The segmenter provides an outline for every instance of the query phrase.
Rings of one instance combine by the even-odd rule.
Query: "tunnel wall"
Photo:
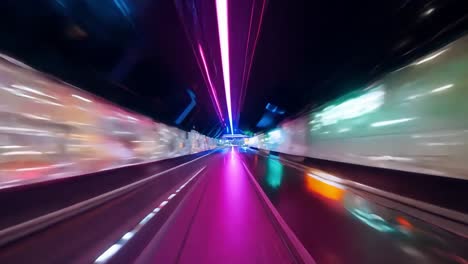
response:
[[[129,164],[158,160],[196,153],[215,148],[218,142],[195,131],[188,132],[156,122],[145,116],[130,112],[100,98],[31,68],[7,56],[0,55],[0,187],[21,182],[29,182],[44,178],[54,178],[87,173]]]
[[[256,136],[250,140],[250,145],[263,149],[314,158],[406,171],[464,179],[468,179],[468,117],[468,36],[464,36],[440,49],[430,53],[397,70],[386,75],[369,86],[346,95],[293,120],[284,122],[275,130]]]

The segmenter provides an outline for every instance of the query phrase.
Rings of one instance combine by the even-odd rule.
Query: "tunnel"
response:
[[[468,77],[468,4],[463,1],[425,0],[364,1],[246,0],[33,0],[0,2],[0,203],[0,263],[208,263],[316,263],[335,264],[356,263],[468,263]]]

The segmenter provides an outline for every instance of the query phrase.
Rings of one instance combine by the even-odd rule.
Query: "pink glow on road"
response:
[[[232,117],[231,98],[230,75],[230,70],[229,47],[229,37],[228,14],[228,4],[227,0],[216,0],[216,8],[218,25],[218,29],[220,44],[222,64],[223,75],[227,107],[231,134],[234,134]]]
[[[180,205],[185,210],[180,210],[180,214],[175,214],[175,223],[160,241],[164,247],[156,250],[160,254],[147,263],[178,263],[182,264],[203,263],[210,264],[227,263],[264,263],[275,264],[295,262],[271,218],[270,214],[266,209],[242,163],[243,158],[237,148],[227,148],[221,153],[211,156],[210,165],[206,172],[203,184],[198,187],[199,191],[194,190],[187,202]],[[166,256],[174,256],[174,260],[170,261]],[[179,244],[173,243],[179,239]],[[157,258],[160,256],[166,259]]]
[[[202,46],[199,43],[198,46],[199,51],[202,61],[207,77],[211,92],[215,102],[216,108],[220,117],[222,121],[223,123],[224,121],[222,113],[219,102],[217,98],[217,94],[211,79],[205,57]]]

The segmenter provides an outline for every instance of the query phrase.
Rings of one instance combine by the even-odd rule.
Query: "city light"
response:
[[[337,201],[341,201],[343,199],[345,191],[344,192],[344,187],[338,184],[331,181],[326,180],[311,173],[306,175],[305,180],[305,185],[308,190],[318,194],[326,198]]]
[[[351,214],[372,228],[378,231],[383,232],[390,232],[395,231],[394,228],[389,225],[387,221],[386,221],[381,217],[380,216],[367,211],[368,210],[363,210],[356,208],[350,210]]]
[[[228,113],[230,129],[232,134],[234,133],[233,126],[232,116],[231,101],[230,76],[230,70],[229,47],[229,36],[228,29],[229,31],[228,22],[228,5],[227,0],[216,0],[216,6],[219,36],[221,53],[222,65],[224,84],[226,97],[226,101]]]

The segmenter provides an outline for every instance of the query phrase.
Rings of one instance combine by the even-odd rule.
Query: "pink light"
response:
[[[256,36],[254,42],[253,48],[251,53],[249,59],[248,58],[250,47],[250,43],[252,32],[252,27],[254,12],[256,5],[257,1],[253,0],[252,3],[248,33],[247,37],[245,54],[243,71],[242,78],[241,94],[238,107],[237,108],[237,115],[239,115],[239,112],[244,101],[246,88],[249,80],[250,72],[253,62],[254,55],[257,44],[260,31],[263,19],[266,4],[266,0],[263,0],[261,8],[260,18],[258,23],[258,27],[256,31]]]
[[[229,40],[228,13],[228,5],[227,0],[216,0],[216,7],[218,24],[218,28],[220,44],[222,64],[223,75],[227,106],[229,121],[231,130],[231,134],[234,134],[232,118],[231,100],[230,73],[229,45]]]
[[[249,68],[248,66],[247,75],[246,82],[248,82],[244,85],[248,86],[247,85],[250,77],[251,67],[252,67],[254,54],[257,44],[261,29],[261,27],[263,20],[264,13],[266,2],[266,0],[263,0],[262,5],[261,13],[260,14],[260,18],[256,35],[254,42],[253,51],[251,56],[250,59]],[[250,35],[250,32],[249,33]]]
[[[224,122],[224,119],[223,119],[221,110],[217,97],[216,91],[213,84],[210,76],[208,67],[206,61],[204,53],[202,48],[200,44],[198,44],[198,48],[200,53],[203,65],[204,66],[208,81],[210,87],[215,103],[218,113],[218,114],[223,122]]]
[[[240,109],[243,104],[244,99],[245,95],[245,80],[247,59],[249,52],[251,31],[252,25],[253,15],[256,1],[252,1],[252,4],[250,18],[249,27],[246,44],[244,59],[243,73],[242,76],[241,93],[239,103],[237,109],[237,114],[239,117],[240,113]]]

